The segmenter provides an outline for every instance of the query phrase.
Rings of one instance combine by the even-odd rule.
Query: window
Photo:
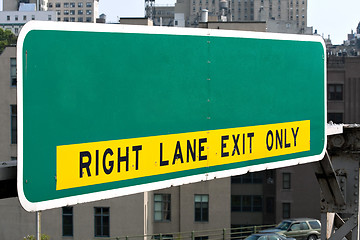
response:
[[[155,221],[171,221],[171,195],[169,194],[154,194],[154,217]]]
[[[10,105],[11,125],[11,144],[16,144],[17,142],[17,105]]]
[[[78,22],[83,22],[83,17],[78,17]]]
[[[86,2],[86,7],[92,7],[92,3],[90,2]]]
[[[48,7],[51,8],[53,7],[53,3],[48,3]]]
[[[55,12],[58,14],[56,15],[60,15],[61,13],[61,11],[59,10]]]
[[[232,195],[231,198],[231,211],[238,212],[261,212],[263,208],[262,205],[262,196],[258,195]]]
[[[199,236],[197,237],[193,238],[196,240],[207,240],[210,238],[207,236]]]
[[[61,6],[61,4],[59,3],[57,3],[55,4],[56,8],[60,8]]]
[[[27,20],[27,16],[25,14],[23,17],[24,22],[25,21]]]
[[[7,21],[10,21],[10,16],[8,14],[7,18]]]
[[[207,195],[195,195],[194,199],[195,205],[195,221],[198,222],[208,222],[209,218],[209,196]]]
[[[343,85],[341,84],[328,84],[328,100],[343,100]]]
[[[327,122],[328,120],[328,122],[333,121],[331,122],[335,123],[339,124],[344,122],[343,119],[343,113],[328,113],[327,117],[328,116]]]
[[[86,15],[91,15],[92,13],[92,11],[90,10],[86,10]]]
[[[275,209],[275,201],[274,197],[267,197],[266,200],[266,212],[269,213],[274,213]]]
[[[62,232],[63,236],[73,236],[73,207],[63,207],[62,210]]]
[[[64,15],[69,15],[69,10],[64,10]]]
[[[70,10],[70,15],[75,15],[75,10]]]
[[[16,86],[17,84],[17,67],[16,58],[10,58],[10,74],[11,86]]]
[[[261,172],[254,172],[252,173],[248,173],[244,175],[236,176],[231,178],[231,182],[233,183],[246,184],[261,184],[263,181],[263,173]]]
[[[75,17],[71,17],[70,20],[70,22],[75,22]]]
[[[48,15],[48,20],[51,21],[52,20],[52,16],[50,15]]]
[[[283,176],[283,189],[291,189],[291,173],[284,173],[282,174]]]
[[[69,18],[68,17],[64,17],[64,22],[69,22]]]
[[[64,8],[68,8],[69,7],[69,3],[64,3]]]
[[[94,225],[95,223],[95,237],[109,237],[110,235],[110,216],[109,207],[95,207],[94,210],[94,214],[95,220]]]
[[[82,8],[83,7],[83,3],[81,2],[79,2],[78,5],[79,8]]]
[[[284,203],[282,204],[283,212],[283,219],[291,218],[290,217],[290,212],[291,204],[289,203]]]
[[[317,221],[309,221],[309,225],[310,225],[312,229],[320,229],[321,227],[319,222]]]
[[[14,28],[15,35],[16,34],[20,33],[19,32],[19,29],[18,28]]]
[[[78,15],[83,15],[83,10],[78,10]]]
[[[31,19],[34,20],[35,20],[35,15],[32,15]]]
[[[15,15],[15,21],[18,21],[18,15]]]
[[[75,2],[71,2],[70,5],[71,8],[75,8]]]
[[[86,17],[86,22],[92,22],[92,18],[90,17]]]

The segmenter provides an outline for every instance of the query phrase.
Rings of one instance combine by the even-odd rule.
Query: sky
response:
[[[308,26],[313,26],[314,31],[316,29],[318,33],[327,38],[329,34],[333,44],[342,44],[347,37],[347,34],[353,30],[355,31],[357,26],[360,21],[360,0],[308,0]],[[107,22],[117,22],[119,17],[144,17],[144,0],[99,0],[99,14],[105,13],[107,16]],[[174,5],[176,0],[156,0],[156,5]],[[2,10],[2,0],[0,0],[0,10]]]

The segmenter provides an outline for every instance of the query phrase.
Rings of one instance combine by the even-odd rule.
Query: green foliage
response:
[[[11,31],[7,29],[8,30],[2,30],[4,29],[0,28],[0,54],[2,53],[6,46],[12,45],[17,43],[17,38]]]
[[[23,238],[25,239],[22,240],[36,240],[36,237],[33,235],[29,235]],[[44,234],[41,235],[41,240],[50,240],[50,237],[48,235]]]

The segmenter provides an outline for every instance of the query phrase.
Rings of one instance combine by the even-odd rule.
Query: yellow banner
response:
[[[57,146],[57,182],[56,189],[59,190],[91,185],[124,180],[194,169],[270,157],[306,151],[310,151],[310,120],[303,121],[244,127],[184,133],[127,139]]]

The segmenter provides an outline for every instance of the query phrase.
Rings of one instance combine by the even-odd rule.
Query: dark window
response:
[[[328,122],[331,121],[334,123],[338,123],[337,124],[343,123],[343,113],[328,113],[328,118],[327,120]]]
[[[78,5],[79,8],[82,8],[83,7],[83,3],[81,2],[79,2]]]
[[[86,2],[86,7],[92,7],[92,3],[90,2]]]
[[[300,230],[308,230],[309,228],[309,227],[306,222],[301,222],[300,225]]]
[[[328,84],[328,100],[343,100],[343,85],[341,84]]]
[[[86,22],[92,22],[92,18],[90,17],[86,17]]]
[[[312,229],[320,229],[321,227],[319,222],[317,221],[309,221],[309,225],[310,225]]]
[[[94,208],[95,226],[95,237],[109,237],[110,235],[110,216],[109,207],[96,207]]]
[[[291,204],[289,203],[284,203],[282,204],[283,212],[283,219],[291,218],[290,217],[290,212]]]
[[[171,195],[169,194],[154,194],[154,217],[155,221],[171,221]]]
[[[263,173],[261,172],[256,172],[252,173],[248,173],[244,175],[236,176],[231,178],[231,182],[233,183],[246,184],[261,184],[263,181]]]
[[[207,240],[210,238],[207,236],[199,236],[194,238],[196,239],[194,240]]]
[[[283,176],[283,189],[291,189],[291,173],[284,173],[282,174]]]
[[[11,142],[12,144],[16,144],[17,142],[17,105],[10,105],[11,117]]]
[[[231,198],[231,210],[235,212],[261,212],[263,208],[262,205],[262,196],[252,195],[232,195]]]
[[[195,205],[195,221],[198,222],[208,222],[209,218],[209,196],[207,195],[195,195],[194,199]]]
[[[270,197],[266,198],[266,212],[269,213],[274,213],[275,207],[275,202],[274,197]]]
[[[61,4],[59,3],[55,3],[56,8],[60,8],[61,6]]]
[[[16,86],[17,84],[17,67],[16,58],[10,58],[10,72],[11,86]]]
[[[62,230],[63,232],[63,236],[73,236],[73,207],[63,207],[62,210],[62,220],[63,226]]]

